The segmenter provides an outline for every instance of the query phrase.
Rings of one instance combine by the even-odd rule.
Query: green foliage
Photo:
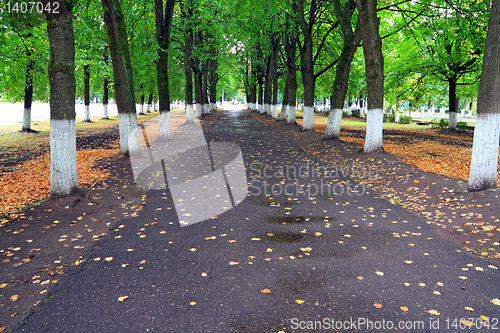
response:
[[[410,124],[411,120],[411,117],[410,116],[406,116],[402,115],[401,117],[400,115],[400,119],[399,123],[402,124]]]
[[[469,129],[469,125],[467,123],[463,121],[459,121],[458,123],[457,121],[457,126],[456,126],[458,131],[463,132],[467,131]]]
[[[441,118],[443,119],[432,119],[431,123],[430,121],[431,128],[436,129],[447,129],[449,126],[449,120],[447,119]]]

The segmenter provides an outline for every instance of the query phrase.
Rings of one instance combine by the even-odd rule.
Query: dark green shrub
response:
[[[358,118],[360,117],[360,111],[358,110],[352,110],[352,116]]]
[[[389,117],[389,121],[391,122],[395,122],[395,114],[393,113],[394,114],[390,114]]]
[[[430,122],[431,128],[446,129],[448,128],[449,124],[449,123],[448,119],[434,119]]]
[[[390,115],[385,113],[383,115],[383,122],[389,122],[390,120]]]
[[[467,123],[463,121],[459,121],[458,123],[457,121],[457,130],[461,132],[464,132],[469,129],[469,127]]]
[[[411,121],[411,116],[406,116],[402,115],[401,117],[400,115],[400,119],[399,123],[402,124],[409,124]]]

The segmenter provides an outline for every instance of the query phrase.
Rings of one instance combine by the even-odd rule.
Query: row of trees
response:
[[[169,137],[170,98],[185,99],[188,123],[195,118],[194,99],[198,117],[213,110],[221,87],[232,94],[241,88],[246,94],[249,107],[278,119],[277,101],[282,97],[283,105],[279,118],[294,124],[297,99],[304,102],[303,130],[313,129],[314,102],[329,97],[331,106],[325,138],[338,139],[343,106],[348,102],[368,100],[368,121],[364,152],[382,151],[382,114],[385,101],[396,106],[404,102],[415,106],[435,103],[445,89],[448,94],[451,127],[455,124],[459,93],[469,101],[474,97],[481,70],[489,6],[485,1],[440,1],[422,0],[391,2],[371,0],[280,0],[272,3],[267,0],[241,1],[237,2],[197,0],[159,0],[136,3],[130,0],[102,0],[100,4],[95,2],[61,1],[61,14],[46,14],[46,26],[37,14],[20,16],[16,13],[0,18],[0,39],[7,41],[15,52],[3,58],[0,84],[5,88],[1,98],[15,100],[24,95],[26,111],[34,99],[47,99],[47,81],[50,85],[51,119],[51,143],[54,155],[52,194],[67,194],[77,187],[74,153],[74,102],[77,91],[83,94],[87,106],[91,92],[102,95],[106,111],[108,95],[116,98],[119,113],[121,153],[130,151],[128,135],[137,124],[135,102],[143,104],[147,95],[149,106],[154,98],[158,100],[160,113],[160,136]],[[29,130],[28,112],[22,127]],[[499,0],[492,0],[493,8]]]

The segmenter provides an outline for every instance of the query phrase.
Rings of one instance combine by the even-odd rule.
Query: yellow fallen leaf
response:
[[[4,284],[0,284],[0,289],[5,287],[9,285],[8,283],[2,283]]]
[[[194,252],[198,249],[194,248],[188,249],[192,252]]]
[[[500,299],[496,298],[489,301],[491,302],[491,303],[495,305],[500,306]]]
[[[95,261],[100,261],[101,258],[99,257],[92,259]]]
[[[374,307],[378,308],[382,308],[382,304],[380,303],[374,303],[374,305],[373,303]]]
[[[464,309],[467,311],[472,312],[474,311],[474,309],[468,306],[467,305]]]
[[[197,304],[197,303],[193,301],[189,303],[191,304],[189,305],[193,305],[192,306]]]
[[[119,302],[124,302],[125,300],[129,298],[129,296],[122,296],[118,297],[118,299]]]
[[[431,310],[427,311],[428,313],[434,315],[439,316],[440,314],[440,312],[436,310]]]
[[[299,299],[295,300],[295,302],[299,304],[302,304],[306,301]]]
[[[262,239],[255,237],[250,240],[254,241],[259,241]]]
[[[405,282],[404,285],[406,286],[410,286],[411,284],[407,282]]]
[[[439,286],[443,286],[444,284],[441,282],[437,282],[438,287]]]
[[[488,321],[490,318],[486,316],[482,315],[481,314],[480,318],[485,321]]]
[[[463,276],[459,276],[459,278],[464,280],[468,278],[469,277]]]
[[[414,263],[410,260],[406,260],[405,263],[407,264],[411,264]]]
[[[80,261],[78,260],[73,264],[75,265],[79,265],[80,263]]]
[[[433,291],[433,294],[437,295],[441,295],[442,294],[438,291]]]
[[[107,257],[106,256],[105,261],[109,261],[108,262],[113,260],[113,257]]]
[[[465,319],[461,319],[460,323],[465,325],[469,327],[473,326],[474,324],[473,322]]]
[[[362,276],[358,276],[357,279],[359,280],[363,280],[363,277]]]
[[[11,301],[17,301],[19,299],[19,295],[13,295],[10,297]]]
[[[405,312],[409,311],[408,310],[408,308],[404,306],[401,306],[400,309]]]
[[[240,262],[231,261],[230,260],[229,265],[238,265],[239,263]]]
[[[268,248],[267,248],[266,252],[272,252],[273,250],[274,249]]]
[[[145,235],[140,235],[140,238],[145,238],[147,236]]]
[[[376,271],[375,273],[380,276],[383,276],[384,274],[384,273],[380,271]]]
[[[269,289],[262,289],[261,292],[264,293],[271,293],[271,290]]]
[[[204,272],[202,272],[201,276],[206,277],[208,274]]]

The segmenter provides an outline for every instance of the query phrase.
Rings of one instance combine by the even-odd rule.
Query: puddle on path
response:
[[[315,216],[276,216],[271,218],[271,222],[274,223],[284,224],[297,223],[304,223],[317,221],[332,222],[331,219],[323,217]]]

